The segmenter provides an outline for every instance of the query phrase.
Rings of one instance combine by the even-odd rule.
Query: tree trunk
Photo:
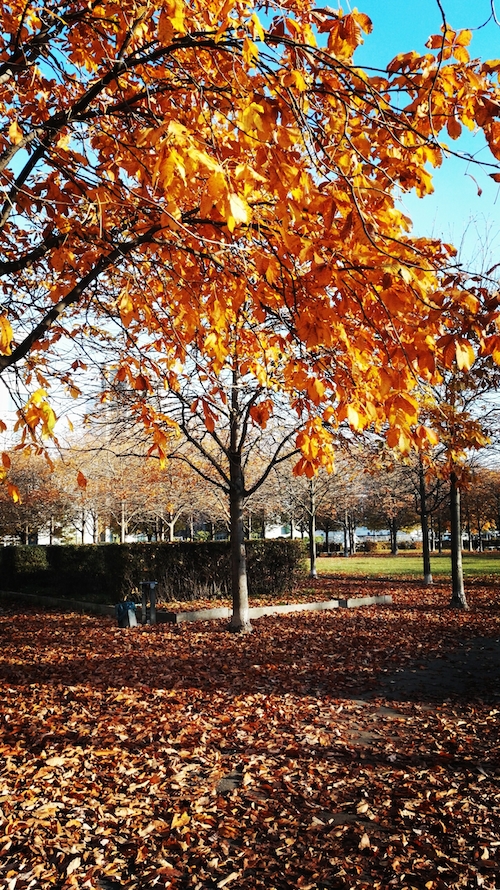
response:
[[[120,535],[120,542],[125,544],[126,536],[126,522],[125,505],[125,501],[121,501],[121,512]]]
[[[391,552],[393,556],[397,555],[398,553],[397,532],[398,533],[397,519],[395,517],[390,520]]]
[[[344,515],[343,531],[344,543],[344,557],[349,557],[350,555],[349,549],[348,534],[348,523],[347,510]]]
[[[468,610],[468,606],[465,595],[462,560],[462,541],[460,507],[460,492],[456,475],[453,471],[450,478],[451,549],[452,579],[452,595],[450,603],[451,607],[464,610]]]
[[[174,538],[175,518],[172,522],[172,516],[169,513],[169,518],[165,520],[165,524],[167,529],[167,540],[169,543],[173,543]]]
[[[471,520],[469,510],[467,510],[467,532],[468,548],[469,552],[473,552],[473,544],[472,531]]]
[[[356,525],[355,520],[353,516],[349,514],[348,523],[349,545],[349,553],[353,556],[356,552],[356,535],[355,537]]]
[[[316,555],[316,491],[315,480],[311,478],[309,488],[309,545],[310,567],[309,577],[313,578],[317,578]]]
[[[478,518],[477,522],[478,534],[478,552],[483,554],[484,550],[483,531],[480,519]]]
[[[423,561],[424,584],[428,586],[432,585],[433,581],[431,570],[430,553],[429,537],[428,516],[426,504],[426,496],[425,477],[423,465],[420,463],[419,472],[419,485],[420,507],[420,515],[422,535]]]
[[[249,617],[248,588],[246,562],[246,551],[244,533],[244,513],[243,476],[241,464],[241,455],[238,451],[230,455],[231,470],[230,489],[230,536],[232,601],[233,613],[229,627],[232,632],[247,633],[252,630]]]
[[[232,602],[233,612],[229,627],[231,631],[241,633],[249,633],[252,629],[249,618],[248,585],[247,579],[246,552],[244,532],[244,502],[245,490],[240,437],[241,433],[240,426],[241,421],[239,407],[239,379],[237,361],[233,367],[230,419],[230,448],[228,452],[230,472],[230,538]]]

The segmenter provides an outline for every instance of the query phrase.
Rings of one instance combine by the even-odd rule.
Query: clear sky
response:
[[[469,263],[483,246],[477,242],[488,238],[490,251],[495,241],[500,255],[500,186],[488,177],[488,171],[476,165],[448,158],[434,176],[435,194],[422,199],[412,196],[405,196],[404,207],[413,220],[415,234],[441,237],[459,246],[467,229],[463,257]],[[357,52],[355,59],[362,66],[384,67],[398,53],[411,51],[425,52],[425,43],[431,34],[439,33],[443,20],[437,0],[345,0],[343,6],[345,12],[355,7],[372,18],[373,32],[365,37],[365,43]],[[469,27],[474,33],[469,49],[472,58],[491,59],[500,58],[500,25],[493,20],[491,0],[441,0],[447,22],[455,30]],[[467,134],[466,138],[452,142],[445,133],[444,139],[453,147],[469,153],[482,160],[492,159],[481,135]],[[497,18],[500,24],[500,0]]]

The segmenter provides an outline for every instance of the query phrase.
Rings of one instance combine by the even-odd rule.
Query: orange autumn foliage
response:
[[[0,319],[0,372],[21,366],[28,386],[43,390],[57,377],[76,398],[79,391],[60,356],[61,339],[73,341],[75,351],[89,343],[96,361],[114,361],[117,378],[135,391],[138,414],[153,431],[165,422],[143,405],[159,384],[175,390],[194,346],[198,364],[216,377],[233,367],[236,336],[239,360],[262,393],[251,410],[254,423],[266,425],[270,417],[269,389],[290,398],[306,449],[297,467],[309,473],[330,460],[317,421],[326,416],[331,427],[345,420],[356,430],[390,423],[394,440],[410,448],[416,408],[410,394],[419,378],[435,383],[440,364],[468,370],[478,350],[498,354],[495,310],[487,310],[481,290],[473,298],[459,280],[442,276],[453,250],[435,240],[411,238],[409,221],[396,202],[398,192],[432,193],[432,169],[443,162],[442,132],[456,141],[462,127],[483,129],[494,159],[500,160],[498,62],[470,61],[470,32],[446,28],[429,40],[427,52],[398,55],[383,72],[365,72],[354,63],[355,50],[373,28],[366,14],[315,8],[309,0],[273,4],[195,0],[136,0],[28,4],[14,0],[0,9],[0,143],[4,201],[0,216],[2,300]],[[51,432],[52,420],[31,400],[19,423],[28,433]],[[207,400],[203,412],[209,432],[216,428],[217,413]]]

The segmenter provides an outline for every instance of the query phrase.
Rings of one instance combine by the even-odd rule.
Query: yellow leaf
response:
[[[243,62],[249,67],[252,67],[255,63],[258,58],[258,49],[255,43],[247,36],[244,37],[242,48]]]
[[[325,392],[325,387],[324,383],[320,380],[315,378],[316,379],[309,380],[307,386],[307,391],[308,395],[311,400],[315,405],[319,405],[324,396]]]
[[[174,29],[175,30],[181,33],[185,33],[184,18],[184,5],[183,0],[164,0],[163,7]]]
[[[457,33],[455,40],[456,43],[462,46],[466,46],[469,45],[472,39],[472,32],[468,29],[464,29]]]
[[[361,419],[359,414],[356,410],[352,405],[348,405],[346,412],[347,419],[350,425],[354,429],[358,429],[361,425]]]
[[[185,812],[179,813],[175,813],[172,820],[171,825],[171,829],[176,829],[188,825],[190,821],[190,817],[187,812],[183,811]]]
[[[260,21],[257,15],[253,13],[249,20],[253,31],[253,36],[262,41],[264,41],[265,35],[264,30]]]
[[[20,143],[24,139],[23,133],[18,124],[15,120],[10,124],[8,131],[9,138],[12,143],[16,145]]]
[[[470,343],[464,340],[457,340],[455,344],[455,349],[457,365],[460,370],[469,370],[473,363],[475,358],[474,351]]]
[[[7,488],[9,495],[14,503],[21,503],[21,496],[19,491],[17,487],[11,483],[7,483]]]
[[[11,346],[13,338],[13,333],[11,325],[6,315],[3,313],[0,317],[0,353],[6,355],[11,354]]]
[[[227,225],[230,232],[234,231],[235,226],[249,221],[251,215],[249,205],[240,196],[235,193],[229,193],[229,212],[227,216]]]

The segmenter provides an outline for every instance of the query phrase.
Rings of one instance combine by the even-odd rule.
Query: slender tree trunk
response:
[[[468,610],[468,606],[465,593],[464,584],[462,560],[462,537],[460,507],[460,491],[456,474],[452,472],[450,479],[451,549],[452,579],[452,595],[450,603],[451,607],[464,610]]]
[[[397,521],[395,517],[390,520],[391,540],[391,551],[392,555],[398,555],[398,549],[397,536],[398,530]]]
[[[174,539],[174,535],[175,519],[173,522],[172,519],[171,514],[169,514],[169,518],[165,522],[167,529],[167,541],[171,543]]]
[[[252,629],[249,617],[248,587],[244,530],[244,498],[245,492],[241,450],[240,445],[240,419],[238,397],[238,370],[236,362],[233,371],[233,382],[231,400],[230,441],[229,461],[230,467],[230,538],[232,602],[233,612],[229,627],[231,631],[241,633],[249,633]]]
[[[348,522],[347,511],[345,511],[344,518],[343,528],[344,546],[344,557],[349,557],[350,555],[349,549],[348,530]]]
[[[243,477],[241,463],[241,454],[239,452],[231,454],[230,519],[231,580],[233,613],[230,624],[230,630],[242,633],[251,632],[251,626],[249,618],[249,611],[245,540],[244,535],[244,512]]]
[[[314,478],[310,480],[309,491],[309,545],[310,567],[309,577],[313,578],[317,578],[316,555],[316,490],[315,481]]]
[[[121,501],[121,512],[120,535],[120,542],[125,544],[126,534],[126,522],[125,505],[125,501]]]
[[[467,532],[468,548],[469,552],[473,552],[473,544],[472,531],[471,520],[469,510],[467,510]]]
[[[349,544],[349,551],[351,555],[356,554],[356,539],[355,534],[356,526],[354,517],[351,515],[349,515],[348,522]]]
[[[428,516],[426,504],[426,499],[427,495],[426,490],[424,469],[422,463],[420,463],[419,472],[420,517],[421,521],[423,556],[423,564],[424,584],[428,586],[432,585],[433,581],[431,569],[429,537]]]
[[[479,517],[477,522],[478,534],[478,552],[483,554],[484,550],[484,546],[482,526]]]

